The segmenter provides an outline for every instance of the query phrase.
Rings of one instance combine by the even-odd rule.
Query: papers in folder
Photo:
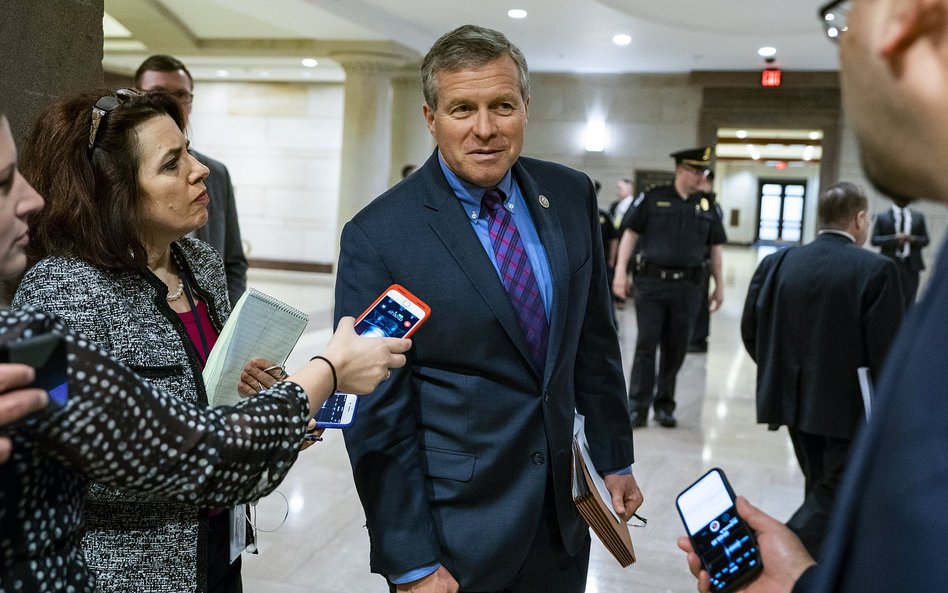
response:
[[[235,405],[241,398],[237,390],[241,371],[252,358],[262,358],[277,364],[283,364],[296,344],[308,322],[308,316],[295,308],[250,287],[236,304],[209,356],[203,373],[209,404],[213,406]]]
[[[612,507],[610,495],[602,478],[592,462],[584,429],[584,418],[577,413],[574,423],[572,496],[577,509],[603,544],[623,567],[627,567],[636,561],[628,526],[616,513]]]

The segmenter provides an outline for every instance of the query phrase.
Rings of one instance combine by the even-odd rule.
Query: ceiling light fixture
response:
[[[739,130],[735,133],[736,137],[742,139],[747,137],[749,133],[745,130]]]
[[[613,43],[620,46],[629,45],[632,39],[630,35],[626,34],[616,34],[612,39]]]
[[[808,137],[812,140],[817,140],[821,138],[821,132],[817,131],[813,131],[808,134]]]
[[[219,77],[228,77],[230,73],[226,70],[217,70],[215,74]]]
[[[777,52],[776,48],[768,46],[759,48],[758,52],[757,52],[759,56],[765,58],[775,57]]]
[[[312,58],[305,58],[301,60],[301,62],[304,67],[310,68],[314,68],[318,65],[318,61],[316,59]]]
[[[520,9],[510,9],[507,14],[510,18],[517,19],[522,19],[526,18],[528,14],[526,10]]]

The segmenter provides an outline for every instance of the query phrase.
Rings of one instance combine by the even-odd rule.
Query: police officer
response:
[[[652,189],[624,220],[613,284],[615,296],[625,299],[629,291],[628,260],[641,239],[642,246],[636,279],[636,307],[638,333],[629,388],[630,414],[633,427],[646,426],[648,410],[654,399],[655,421],[665,427],[676,427],[674,393],[677,373],[684,359],[700,302],[707,246],[711,245],[710,272],[715,284],[709,306],[712,312],[718,309],[723,301],[723,286],[721,276],[721,245],[724,241],[723,225],[712,204],[701,190],[710,163],[711,147],[681,150],[670,155],[677,162],[673,184]],[[656,377],[656,349],[661,346],[660,366]]]
[[[701,296],[701,303],[697,309],[695,326],[687,349],[687,353],[707,353],[710,328],[710,308],[709,298],[711,262],[711,242],[706,247],[706,265],[702,281]],[[723,231],[723,212],[713,188],[714,171],[708,168],[705,178],[705,181],[700,190],[707,198],[719,219],[722,220],[722,233]],[[727,243],[726,235],[720,235],[721,243]]]

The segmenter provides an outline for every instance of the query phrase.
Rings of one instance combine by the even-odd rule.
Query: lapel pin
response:
[[[550,207],[550,203],[546,196],[545,196],[541,194],[538,199],[539,202],[542,207],[547,209]]]

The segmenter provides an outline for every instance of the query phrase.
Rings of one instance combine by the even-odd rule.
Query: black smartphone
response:
[[[735,506],[735,495],[722,470],[714,467],[677,496],[676,505],[694,549],[700,559],[705,570],[710,574],[711,592],[722,593],[732,591],[755,578],[763,568],[758,546],[752,530],[737,513]]]
[[[48,392],[50,405],[63,407],[68,400],[67,354],[65,342],[61,335],[43,334],[12,343],[0,345],[0,362],[17,363],[25,364],[33,367],[36,372],[36,378],[30,386],[42,389]]]

